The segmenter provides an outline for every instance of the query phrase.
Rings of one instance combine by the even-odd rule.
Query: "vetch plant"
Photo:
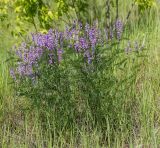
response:
[[[17,48],[14,51],[18,60],[15,64],[15,67],[12,67],[10,72],[12,77],[15,82],[16,94],[24,96],[30,99],[34,106],[38,108],[45,107],[53,112],[53,115],[56,122],[56,127],[61,129],[64,125],[69,128],[71,125],[76,124],[80,126],[84,124],[89,127],[98,126],[105,130],[108,120],[109,120],[112,126],[113,131],[121,129],[121,117],[125,117],[128,123],[123,125],[127,129],[131,123],[131,114],[126,112],[131,108],[124,106],[125,100],[129,97],[131,88],[126,90],[123,88],[130,86],[136,78],[136,73],[128,77],[120,77],[115,74],[119,70],[119,66],[125,69],[128,61],[123,49],[119,48],[120,41],[123,40],[122,35],[123,25],[121,21],[117,20],[110,31],[99,28],[97,21],[92,25],[87,24],[83,26],[80,22],[75,21],[71,27],[67,26],[64,31],[50,29],[47,34],[37,33],[33,33],[30,41],[23,43]],[[120,114],[125,111],[127,115]]]

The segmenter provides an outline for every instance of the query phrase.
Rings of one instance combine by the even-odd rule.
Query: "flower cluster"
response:
[[[62,61],[63,57],[63,52],[64,54],[66,48],[70,48],[77,54],[82,54],[86,62],[89,64],[91,63],[94,57],[96,48],[98,46],[103,46],[104,43],[108,43],[108,40],[112,38],[113,40],[114,35],[113,31],[115,30],[111,29],[109,34],[105,31],[101,31],[99,27],[98,28],[98,24],[97,20],[93,25],[89,25],[87,22],[83,27],[82,23],[77,22],[76,20],[71,27],[66,26],[68,27],[63,31],[54,30],[50,29],[47,34],[37,33],[32,34],[31,42],[30,40],[29,43],[22,43],[18,49],[16,49],[16,54],[20,60],[18,61],[16,70],[11,69],[11,76],[15,79],[17,75],[22,77],[26,76],[33,77],[34,75],[37,71],[39,62],[42,57],[46,52],[47,54],[47,58],[45,59],[48,65],[52,65],[56,63],[60,63]],[[115,24],[116,29],[117,33],[117,37],[115,36],[119,40],[120,40],[123,26],[122,24],[123,23],[118,20]],[[105,38],[104,36],[105,33]]]

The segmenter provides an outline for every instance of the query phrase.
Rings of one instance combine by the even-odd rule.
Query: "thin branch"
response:
[[[110,26],[110,0],[106,0],[106,11],[107,25],[108,30]]]
[[[116,0],[116,19],[118,19],[119,15],[119,0]]]

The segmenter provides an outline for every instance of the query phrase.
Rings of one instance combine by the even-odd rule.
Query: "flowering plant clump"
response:
[[[57,30],[54,30],[50,29],[47,34],[43,34],[39,33],[32,34],[32,40],[28,43],[23,42],[17,50],[16,48],[16,54],[19,58],[19,62],[17,62],[17,67],[15,71],[12,68],[11,73],[11,75],[15,80],[16,76],[21,77],[29,77],[33,79],[35,79],[36,73],[38,73],[39,63],[40,59],[47,53],[45,61],[47,65],[52,65],[57,63],[57,64],[61,62],[65,47],[66,48],[72,48],[76,55],[77,54],[83,54],[84,59],[88,59],[86,61],[89,65],[95,56],[95,51],[97,46],[103,46],[102,42],[104,43],[109,39],[106,29],[105,31],[106,37],[102,39],[102,33],[98,27],[98,25],[96,21],[91,27],[88,23],[84,26],[83,27],[81,23],[74,22],[73,26],[71,28],[67,27],[65,31],[61,32]],[[123,28],[122,22],[120,20],[116,21],[115,27],[117,32],[117,39],[120,41]],[[110,29],[110,33],[114,32]],[[113,38],[112,36],[111,39]]]
[[[36,106],[40,106],[45,104],[50,106],[55,111],[60,114],[61,119],[57,117],[57,126],[61,126],[64,121],[80,123],[81,118],[89,118],[85,111],[87,109],[96,121],[98,123],[106,125],[105,121],[106,115],[113,118],[111,120],[115,124],[114,120],[116,120],[121,115],[117,112],[121,110],[122,103],[126,100],[116,100],[120,103],[117,106],[114,102],[121,93],[123,88],[120,87],[122,82],[127,81],[127,87],[131,86],[128,80],[132,78],[117,77],[115,74],[117,67],[125,67],[127,62],[125,55],[123,58],[121,53],[125,53],[124,50],[119,48],[120,41],[122,40],[123,24],[120,20],[117,20],[115,24],[109,29],[101,29],[96,20],[93,25],[87,24],[83,25],[79,22],[75,21],[70,28],[68,25],[63,31],[50,29],[47,34],[37,33],[33,33],[31,39],[26,42],[23,42],[19,47],[14,50],[16,57],[18,57],[14,67],[11,68],[10,73],[14,80],[17,91],[17,94],[25,96],[31,99]],[[130,93],[128,90],[122,92],[126,95]],[[113,113],[110,108],[116,108]],[[99,120],[100,118],[104,120]]]
[[[94,51],[98,43],[99,35],[98,29],[96,25],[92,26],[92,27],[87,24],[86,23],[85,30],[83,32],[81,24],[77,24],[75,23],[71,29],[67,28],[64,32],[59,32],[58,30],[54,30],[50,29],[47,34],[43,34],[39,33],[35,34],[32,34],[32,38],[31,43],[22,43],[18,49],[16,49],[16,54],[18,57],[20,61],[17,63],[18,65],[15,71],[15,75],[13,70],[13,68],[11,74],[14,79],[16,74],[17,76],[24,77],[31,77],[33,78],[38,71],[38,63],[41,58],[42,58],[47,51],[46,64],[51,65],[61,63],[64,50],[65,47],[73,48],[75,53],[82,53],[85,59],[86,57],[89,64],[94,55]]]

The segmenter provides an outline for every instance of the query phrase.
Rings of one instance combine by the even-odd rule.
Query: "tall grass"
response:
[[[69,97],[78,98],[74,105],[65,106],[68,102],[59,102],[59,110],[56,110],[54,105],[50,107],[43,102],[38,109],[34,107],[31,101],[25,97],[17,97],[12,89],[11,79],[9,75],[9,67],[6,61],[8,57],[6,49],[11,47],[8,40],[1,42],[0,50],[2,51],[0,55],[0,124],[0,143],[1,147],[72,147],[150,147],[159,147],[160,143],[159,123],[160,121],[159,115],[160,111],[159,109],[160,89],[159,84],[160,80],[159,75],[159,61],[160,63],[159,54],[159,29],[160,22],[158,17],[159,11],[156,12],[151,12],[149,17],[147,13],[142,18],[142,22],[137,23],[132,21],[132,19],[137,19],[133,14],[124,34],[125,37],[129,37],[131,41],[138,40],[144,41],[146,50],[142,51],[145,57],[139,57],[137,58],[135,53],[131,53],[127,55],[124,53],[120,54],[113,64],[118,63],[124,58],[127,58],[127,62],[126,66],[122,65],[113,68],[112,75],[117,78],[117,81],[120,81],[120,89],[118,90],[110,84],[101,79],[101,83],[106,84],[101,86],[97,83],[89,84],[92,82],[87,80],[93,75],[89,76],[83,75],[85,78],[82,84],[86,89],[86,91],[78,92],[75,88],[78,86],[73,87],[75,92],[74,97],[69,94]],[[114,93],[109,97],[110,101],[103,112],[94,112],[94,110],[98,111],[98,102],[93,101],[99,95],[104,98],[106,97],[99,93],[104,87],[110,89],[110,93]],[[103,124],[97,124],[96,121],[102,121],[101,117],[102,113],[107,115]],[[127,43],[125,42],[119,46],[123,51]],[[127,81],[122,82],[119,80],[131,77],[134,78]],[[74,109],[78,110],[76,117],[72,113]],[[144,17],[147,17],[147,25],[143,25],[146,20],[143,20]],[[93,103],[91,106],[93,111],[88,108],[89,103]],[[83,102],[83,98],[87,98],[87,103]],[[73,75],[70,75],[69,79],[73,79]],[[69,117],[73,117],[72,121],[71,123]],[[157,18],[154,20],[152,16],[155,13],[154,17]],[[102,101],[101,106],[106,105]],[[98,76],[96,82],[100,79]],[[138,65],[138,69],[134,68]],[[112,95],[116,92],[116,96]],[[63,92],[66,97],[66,92]],[[96,114],[95,117],[91,115]],[[96,120],[92,117],[98,118]],[[73,119],[79,119],[77,121]]]

